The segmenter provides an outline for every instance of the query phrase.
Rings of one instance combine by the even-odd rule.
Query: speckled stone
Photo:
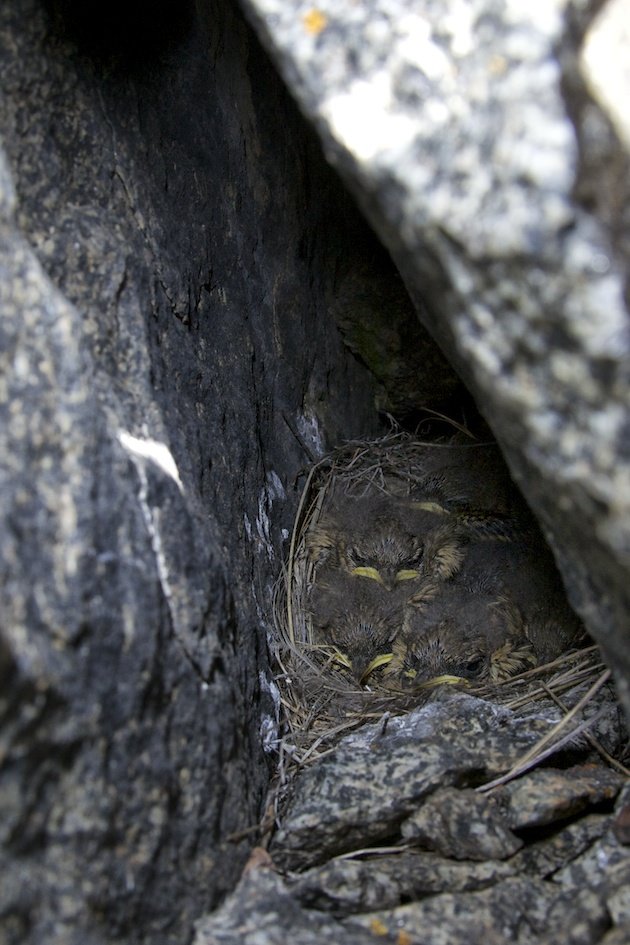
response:
[[[487,860],[502,860],[510,857],[522,846],[522,842],[510,829],[505,817],[494,799],[465,789],[443,788],[434,792],[428,800],[401,825],[401,834],[407,841],[458,860],[482,861]]]
[[[593,845],[610,827],[610,816],[602,814],[587,814],[566,825],[554,830],[550,836],[546,836],[544,831],[542,838],[532,839],[510,860],[510,865],[517,875],[525,873],[532,874],[544,879],[549,878]]]
[[[340,915],[395,907],[405,902],[445,892],[465,892],[485,887],[517,872],[517,867],[496,861],[476,862],[457,862],[447,857],[418,850],[370,854],[370,850],[355,858],[336,858],[321,866],[287,878],[292,894],[305,906],[333,912]]]
[[[479,858],[512,855],[521,844],[511,833],[499,787],[496,801],[478,796],[468,807],[470,825],[465,823],[467,787],[492,780],[493,775],[505,772],[535,741],[551,730],[556,713],[535,712],[521,718],[497,705],[465,695],[449,693],[400,718],[387,719],[383,724],[367,725],[340,741],[334,751],[303,771],[292,783],[270,850],[276,864],[287,870],[303,870],[340,854],[401,838],[401,832],[412,844],[417,834],[419,844],[457,857],[469,855],[479,838]],[[514,810],[533,819],[538,807],[542,823],[549,816],[563,817],[562,804],[547,795],[542,786],[536,803],[526,808],[522,801]],[[600,777],[602,785],[608,785],[603,796],[615,796],[620,779],[603,771]],[[594,793],[597,776],[594,772],[589,784]]]
[[[596,842],[555,874],[553,878],[556,883],[570,888],[605,887],[609,884],[623,887],[624,876],[630,882],[630,848],[618,841],[614,829],[614,817],[611,817],[607,829]],[[617,802],[617,810],[622,808],[630,796],[630,787],[627,783]]]
[[[627,801],[627,785],[622,788],[614,809],[603,814],[600,801],[610,807],[612,794],[619,790],[620,777],[599,764],[568,766],[581,753],[576,743],[558,756],[556,769],[539,768],[488,793],[471,790],[470,782],[484,779],[486,767],[506,765],[551,721],[540,712],[523,720],[494,704],[452,693],[403,716],[360,728],[315,762],[293,782],[287,808],[280,810],[281,827],[272,840],[270,853],[259,851],[235,892],[222,907],[199,922],[196,945],[236,945],[242,940],[262,945],[284,941],[307,943],[365,935],[392,945],[504,945],[508,941],[523,945],[596,945],[613,922],[623,927],[627,920],[628,851],[614,837],[615,820]],[[510,819],[525,828],[515,834],[509,830]],[[415,843],[434,846],[440,853],[414,848]],[[586,802],[596,804],[597,813],[587,813]]]
[[[550,893],[542,882],[529,879],[509,878],[485,890],[455,894],[448,893],[386,911],[379,911],[361,916],[350,917],[344,924],[350,930],[359,927],[365,929],[377,929],[382,932],[384,941],[395,943],[402,933],[408,945],[477,945],[487,942],[496,945],[514,941],[522,945],[534,945],[550,904]]]
[[[588,808],[607,802],[612,805],[624,782],[623,776],[601,765],[593,764],[570,768],[566,770],[540,769],[506,785],[496,796],[503,809],[507,825],[516,830],[544,825],[573,817]]]
[[[325,163],[257,41],[233,5],[157,5],[148,23],[135,3],[99,6],[89,23],[76,3],[9,0],[0,4],[0,472],[0,940],[3,945],[91,945],[190,941],[193,920],[232,888],[257,834],[277,731],[277,694],[268,672],[266,641],[275,582],[298,500],[299,471],[342,437],[379,432],[371,379],[344,345],[325,304],[335,273],[330,245],[373,245],[374,238]]]
[[[303,909],[289,891],[280,877],[267,867],[262,866],[246,871],[235,891],[215,914],[201,919],[197,922],[194,945],[283,945],[289,942],[298,942],[304,945],[321,945],[325,942],[345,941],[350,945],[373,945],[374,940],[371,934],[361,929],[346,929],[332,917],[326,914]]]
[[[513,729],[510,725],[510,714],[483,701],[464,696],[455,696],[442,702],[432,703],[403,717],[389,720],[385,729],[378,725],[364,726],[360,731],[341,740],[334,753],[309,768],[296,779],[271,850],[274,860],[287,869],[301,869],[321,862],[331,856],[367,845],[396,834],[398,825],[416,809],[435,789],[463,781],[474,773],[480,781],[505,768],[550,727],[550,721],[540,717],[519,721]]]

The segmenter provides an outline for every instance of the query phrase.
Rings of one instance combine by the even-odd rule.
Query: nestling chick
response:
[[[345,503],[333,503],[307,537],[308,548],[314,562],[326,573],[339,568],[354,577],[374,580],[390,592],[401,583],[429,577],[447,578],[454,574],[465,553],[463,546],[463,530],[458,528],[457,523],[445,520],[443,515],[424,509],[413,509],[407,504],[393,498],[372,497],[359,499],[346,498]]]
[[[345,571],[331,571],[324,582],[313,586],[310,597],[310,604],[315,642],[331,649],[335,661],[348,668],[359,683],[364,683],[374,669],[391,659],[391,645],[394,637],[400,633],[406,596],[399,589],[389,594],[378,582],[357,580]]]
[[[523,508],[523,501],[509,474],[506,464],[497,446],[470,441],[467,437],[455,437],[452,441],[426,448],[422,476],[416,477],[414,492],[419,498],[433,501],[450,512],[465,509],[476,509],[499,517],[508,515]]]
[[[451,580],[435,587],[432,593],[412,599],[406,611],[403,632],[393,647],[394,657],[387,669],[388,673],[414,685],[440,675],[491,682],[507,678],[558,656],[582,635],[584,629],[568,604],[551,554],[541,536],[532,534],[532,541],[480,541],[469,544],[466,557]]]
[[[415,577],[423,554],[422,538],[405,527],[400,517],[398,505],[395,500],[388,501],[380,496],[361,498],[344,497],[330,504],[315,527],[307,537],[309,551],[316,563],[328,569],[340,569],[353,576],[373,580],[390,591],[400,582]]]
[[[433,510],[449,517],[465,528],[471,538],[510,540],[528,531],[531,514],[512,480],[504,461],[497,447],[489,444],[472,443],[454,439],[452,443],[427,448],[423,476],[416,478],[411,500],[415,507]]]
[[[509,600],[483,593],[472,593],[460,587],[450,586],[420,606],[409,606],[406,610],[403,631],[393,644],[393,658],[385,670],[390,681],[401,688],[414,688],[433,681],[455,682],[463,680],[495,682],[521,672],[535,664],[536,660],[532,646],[527,640],[519,611]]]
[[[536,656],[536,663],[545,663],[560,655],[583,635],[585,629],[567,602],[561,579],[552,555],[541,534],[532,527],[529,540],[522,539],[510,542],[477,542],[470,545],[466,559],[454,581],[456,585],[474,594],[493,595],[508,599],[521,615],[524,633]]]

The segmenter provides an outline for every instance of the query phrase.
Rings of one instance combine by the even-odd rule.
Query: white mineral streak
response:
[[[181,493],[184,491],[175,462],[170,451],[166,445],[149,438],[141,439],[123,430],[118,430],[117,438],[134,463],[140,483],[138,499],[155,558],[158,576],[163,594],[170,612],[173,625],[177,630],[180,626],[175,606],[169,568],[159,528],[159,517],[149,503],[148,492],[148,479],[144,461],[151,462],[176,483]]]
[[[274,502],[278,499],[286,499],[286,494],[284,488],[277,474],[273,471],[267,473],[266,483],[259,493],[257,514],[255,522],[255,528],[259,543],[265,551],[269,560],[273,561],[275,553],[271,537],[271,524],[270,515]],[[252,533],[250,529],[248,536]]]
[[[276,750],[279,736],[278,723],[281,696],[278,687],[273,680],[268,678],[262,670],[259,674],[259,682],[261,691],[270,695],[274,706],[274,717],[266,713],[262,714],[260,729],[260,736],[264,751],[268,753]]]
[[[319,421],[316,415],[312,413],[298,414],[297,421],[297,430],[299,435],[316,459],[324,455],[324,445]]]
[[[133,457],[147,459],[157,466],[161,471],[175,482],[182,494],[184,494],[184,490],[175,461],[168,447],[163,443],[147,438],[141,438],[134,436],[123,430],[119,430],[117,435],[122,447]]]

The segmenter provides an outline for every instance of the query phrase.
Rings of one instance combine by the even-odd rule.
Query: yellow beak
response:
[[[423,689],[435,687],[439,685],[469,685],[469,681],[465,678],[446,674],[434,677],[422,683],[418,684],[417,688]],[[417,671],[413,670],[404,671],[403,675],[410,679],[414,679],[417,675]]]
[[[429,501],[421,501],[417,502],[411,502],[410,505],[412,509],[427,511],[437,514],[448,514],[447,509],[435,502]]]
[[[350,659],[344,654],[337,650],[334,651],[333,657],[334,661],[347,668],[351,670],[352,666]]]
[[[377,656],[371,661],[362,675],[360,681],[362,682],[376,669],[381,666],[386,665],[392,661],[394,654],[392,653],[384,653]]]
[[[407,569],[402,569],[397,572],[395,578],[396,582],[404,581],[408,580],[412,580],[418,577],[419,572],[417,570]]]
[[[369,578],[383,584],[383,580],[377,569],[373,567],[362,566],[354,568],[351,572],[352,575]]]

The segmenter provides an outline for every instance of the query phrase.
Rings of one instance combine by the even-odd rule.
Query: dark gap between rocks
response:
[[[552,823],[528,828],[515,828],[515,833],[526,843],[532,843],[541,842],[552,838],[567,828],[578,823],[585,814],[594,815],[609,815],[615,810],[615,804],[613,800],[591,803],[586,799],[583,806],[574,812],[564,817],[560,817]],[[561,768],[561,761],[556,767]]]

